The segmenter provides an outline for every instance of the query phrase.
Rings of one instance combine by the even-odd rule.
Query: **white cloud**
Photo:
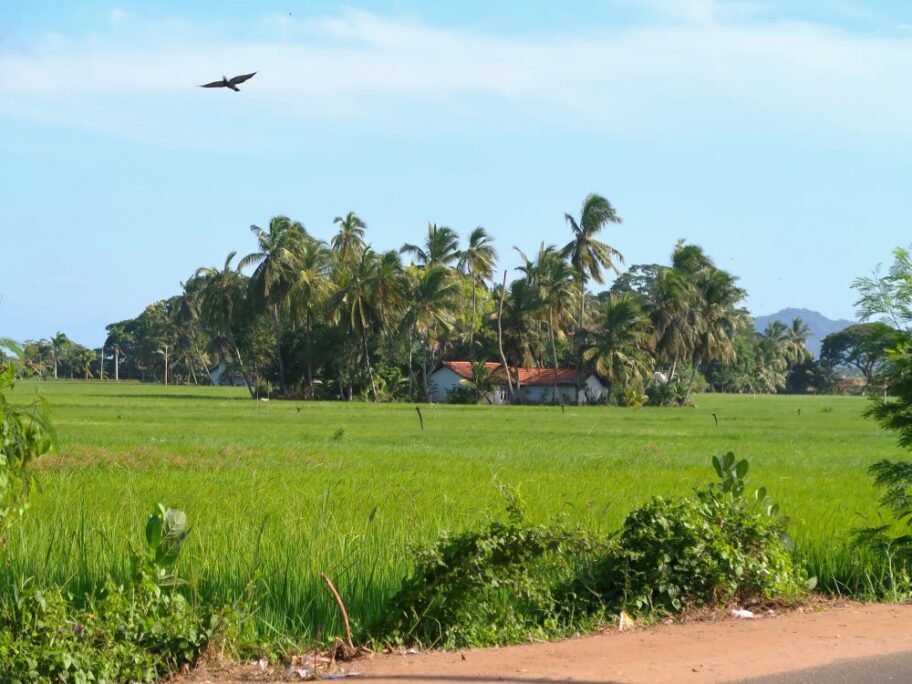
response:
[[[490,36],[391,20],[358,11],[307,23],[282,15],[262,18],[259,28],[272,31],[273,40],[224,41],[199,35],[176,43],[163,33],[157,41],[146,28],[141,48],[128,41],[71,41],[36,52],[0,55],[0,113],[54,121],[136,137],[166,133],[171,139],[191,141],[222,135],[235,117],[247,124],[350,121],[401,131],[459,129],[468,126],[559,126],[594,134],[633,137],[663,137],[726,131],[909,142],[912,138],[912,95],[906,85],[912,67],[912,39],[855,35],[810,24],[717,22],[717,4],[708,0],[656,1],[652,4],[674,6],[690,21],[610,32],[533,39]],[[240,93],[197,90],[194,84],[250,70],[260,72]]]

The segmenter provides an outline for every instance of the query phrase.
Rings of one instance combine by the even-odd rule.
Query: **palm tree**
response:
[[[378,256],[373,263],[374,275],[373,280],[376,291],[376,295],[378,318],[381,330],[385,333],[389,333],[396,328],[396,320],[401,314],[405,304],[407,286],[399,253],[394,250],[390,250]]]
[[[402,246],[399,253],[408,253],[414,255],[418,260],[420,264],[426,267],[439,266],[449,267],[460,259],[461,253],[459,249],[458,234],[452,229],[445,226],[439,227],[435,224],[429,223],[427,234],[423,247],[407,243]]]
[[[237,252],[229,252],[221,269],[215,267],[198,269],[194,277],[198,282],[198,292],[201,319],[219,348],[220,356],[224,359],[228,350],[232,351],[244,377],[245,384],[252,397],[256,396],[250,377],[245,369],[242,357],[234,333],[234,327],[248,290],[247,278],[241,273],[239,268],[232,267],[231,263]]]
[[[563,249],[564,256],[568,258],[574,269],[579,285],[580,306],[579,329],[584,328],[585,285],[590,277],[600,284],[604,282],[603,269],[609,269],[618,272],[614,260],[624,263],[624,258],[620,252],[606,243],[599,241],[594,237],[609,223],[620,224],[622,220],[608,200],[596,194],[589,194],[584,201],[578,222],[571,214],[565,214],[565,218],[571,227],[572,239]]]
[[[72,343],[64,333],[58,331],[50,340],[53,359],[54,371],[54,376],[55,380],[58,379],[58,369],[61,357],[65,355]]]
[[[308,394],[310,398],[314,398],[314,384],[312,362],[312,335],[315,324],[324,312],[326,301],[333,289],[331,274],[333,265],[332,253],[325,243],[308,236],[303,242],[298,261],[298,269],[289,294],[294,322],[302,327],[306,339],[307,355],[307,372]]]
[[[452,326],[454,298],[458,295],[459,288],[447,268],[441,265],[434,265],[417,272],[413,276],[407,299],[408,305],[402,324],[407,332],[409,341],[409,354],[410,392],[412,387],[413,370],[412,365],[412,343],[416,334],[422,345],[423,354],[422,373],[422,382],[425,398],[429,398],[428,385],[428,370],[434,355],[434,335],[441,329],[447,330]]]
[[[458,268],[472,279],[472,316],[469,331],[469,345],[474,358],[474,332],[476,324],[477,308],[477,302],[476,289],[479,281],[483,282],[491,279],[498,255],[492,244],[493,240],[483,227],[478,226],[470,234],[467,247],[459,255]]]
[[[115,367],[115,381],[119,380],[120,357],[122,353],[122,346],[129,341],[129,335],[126,328],[126,322],[109,324],[106,328],[108,335],[105,342],[105,347],[112,348],[114,353]]]
[[[327,311],[334,315],[340,316],[343,327],[360,342],[361,350],[369,376],[373,401],[378,401],[379,397],[369,353],[368,337],[378,326],[379,317],[377,305],[375,281],[376,270],[374,266],[377,259],[376,253],[368,247],[361,253],[361,258],[349,268],[343,268],[338,275],[337,288],[327,302]]]
[[[792,365],[809,360],[811,355],[807,347],[807,341],[812,333],[809,327],[804,323],[800,317],[795,317],[787,331],[791,359]]]
[[[604,282],[603,272],[605,268],[618,272],[615,260],[623,264],[624,259],[621,253],[607,243],[597,240],[595,236],[609,223],[620,224],[622,219],[608,200],[594,193],[588,195],[583,202],[579,221],[568,213],[564,216],[571,229],[572,239],[564,248],[563,253],[569,260],[574,269],[578,283],[579,308],[578,335],[581,335],[585,325],[585,290],[587,281],[590,277],[599,283]],[[577,363],[577,385],[580,381],[581,363]]]
[[[488,403],[492,403],[491,396],[498,392],[502,384],[502,379],[496,370],[492,370],[485,362],[473,362],[471,367],[472,369],[472,378],[460,380],[460,384],[468,388],[477,404]]]
[[[650,331],[649,320],[643,313],[637,301],[628,294],[612,294],[601,305],[596,315],[596,324],[592,341],[583,350],[582,359],[593,366],[595,372],[612,386],[642,385],[644,380],[652,371],[652,357],[648,350]]]
[[[281,339],[280,310],[287,308],[289,293],[296,279],[299,268],[299,261],[307,235],[302,225],[283,216],[276,216],[270,222],[268,231],[252,224],[251,231],[255,234],[258,244],[258,251],[249,254],[240,261],[239,268],[256,266],[249,280],[255,300],[269,306],[272,316],[275,340],[275,351],[282,393],[287,395],[287,386],[283,358],[281,352]]]
[[[689,397],[698,367],[702,363],[710,361],[718,361],[724,364],[733,362],[736,358],[733,340],[738,331],[747,325],[749,318],[744,309],[737,309],[736,305],[745,297],[745,291],[735,285],[736,278],[725,271],[709,266],[699,270],[695,275],[697,295],[692,313],[692,317],[695,333],[692,354],[692,372],[684,399],[685,404]]]
[[[674,379],[679,360],[686,359],[693,345],[693,327],[690,323],[689,314],[695,293],[692,281],[683,273],[675,268],[663,268],[656,275],[651,299],[647,304],[647,312],[651,320],[653,329],[653,346],[657,356],[669,364],[669,380]]]
[[[331,240],[332,251],[337,254],[340,263],[347,265],[352,264],[360,258],[365,248],[364,240],[366,225],[354,212],[350,211],[345,217],[337,216],[333,222],[339,225],[339,231]]]
[[[536,294],[542,308],[542,314],[546,314],[554,373],[552,392],[552,400],[557,403],[557,381],[558,365],[555,328],[557,323],[562,323],[567,320],[570,307],[574,297],[574,285],[575,279],[573,269],[555,246],[541,243],[536,262],[532,262],[522,251],[518,250],[525,263],[518,269],[525,273],[526,278]]]

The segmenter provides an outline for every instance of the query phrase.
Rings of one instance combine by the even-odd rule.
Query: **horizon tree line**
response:
[[[512,281],[495,282],[499,255],[492,236],[482,225],[470,230],[464,242],[453,228],[430,222],[420,240],[394,250],[376,251],[366,239],[368,226],[354,211],[335,218],[328,242],[309,233],[301,223],[285,216],[274,216],[266,227],[250,226],[256,247],[243,258],[231,251],[219,265],[199,267],[181,284],[181,293],[149,305],[138,317],[110,324],[102,350],[88,350],[60,337],[28,343],[29,373],[56,378],[61,368],[71,376],[199,384],[232,378],[244,384],[252,396],[266,393],[310,399],[424,400],[429,394],[429,374],[442,359],[506,362],[510,367],[575,368],[578,385],[583,373],[594,372],[607,384],[616,400],[626,391],[640,394],[655,383],[657,371],[675,388],[674,402],[685,404],[706,379],[718,391],[778,391],[785,388],[791,369],[810,360],[806,347],[809,330],[799,321],[755,333],[735,276],[718,267],[700,246],[679,241],[673,248],[670,265],[635,265],[622,273],[622,252],[601,239],[608,227],[622,224],[621,216],[604,196],[588,194],[578,215],[564,214],[570,238],[564,244],[541,244],[531,256],[514,246],[522,261]],[[617,275],[610,289],[595,294],[588,290],[590,283],[604,284],[607,272]],[[472,383],[491,382],[479,376]]]

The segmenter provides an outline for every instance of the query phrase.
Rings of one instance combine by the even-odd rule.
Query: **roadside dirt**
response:
[[[394,682],[527,682],[562,681],[631,684],[708,684],[817,667],[842,660],[887,655],[912,651],[912,605],[881,605],[843,604],[836,606],[819,606],[799,611],[747,619],[732,618],[656,626],[575,638],[558,642],[452,652],[371,655],[338,666],[335,677],[350,675],[349,681]],[[254,665],[199,670],[184,681],[223,683],[282,678],[288,681],[302,681],[297,672],[281,669],[269,671]]]

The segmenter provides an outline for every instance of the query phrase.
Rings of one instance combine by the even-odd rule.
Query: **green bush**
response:
[[[187,663],[193,663],[209,642],[220,622],[220,613],[190,603],[177,589],[183,583],[172,569],[188,531],[184,514],[176,509],[166,509],[159,504],[148,518],[146,529],[147,549],[134,553],[135,570],[134,581],[126,586],[109,580],[101,593],[78,602],[57,587],[41,588],[7,578],[7,590],[0,594],[0,681],[12,683],[46,681],[81,682],[113,682],[156,681]]]
[[[610,613],[622,610],[639,616],[680,611],[690,607],[722,605],[756,599],[795,600],[810,586],[805,572],[794,564],[791,552],[792,544],[785,530],[787,520],[778,514],[778,506],[766,501],[766,491],[761,488],[748,497],[744,494],[747,460],[736,461],[732,453],[714,458],[713,465],[720,480],[682,499],[672,500],[657,497],[627,516],[615,548],[597,564],[583,594],[597,595]]]
[[[46,681],[82,682],[95,681],[122,682],[157,681],[165,674],[177,671],[182,664],[194,662],[211,637],[214,619],[204,620],[188,603],[182,595],[163,591],[152,581],[148,579],[137,585],[125,586],[109,582],[101,596],[90,600],[88,607],[80,608],[58,588],[41,589],[26,586],[4,597],[0,606],[0,681],[12,683]]]
[[[580,531],[528,524],[514,495],[507,522],[493,521],[483,530],[465,532],[452,537],[445,535],[433,546],[418,552],[415,570],[403,581],[400,591],[392,598],[385,619],[371,631],[384,642],[415,643],[448,648],[521,642],[536,638],[552,638],[576,630],[580,616],[569,615],[555,588],[564,586],[603,549],[605,542],[593,539]]]
[[[49,451],[55,436],[48,421],[48,407],[40,398],[24,409],[11,405],[4,394],[13,388],[16,367],[11,363],[0,363],[0,547],[5,544],[9,527],[17,522],[27,509],[28,496],[33,485],[32,478],[28,471],[29,463]],[[6,348],[18,353],[18,348],[9,340],[0,339],[0,352]]]

